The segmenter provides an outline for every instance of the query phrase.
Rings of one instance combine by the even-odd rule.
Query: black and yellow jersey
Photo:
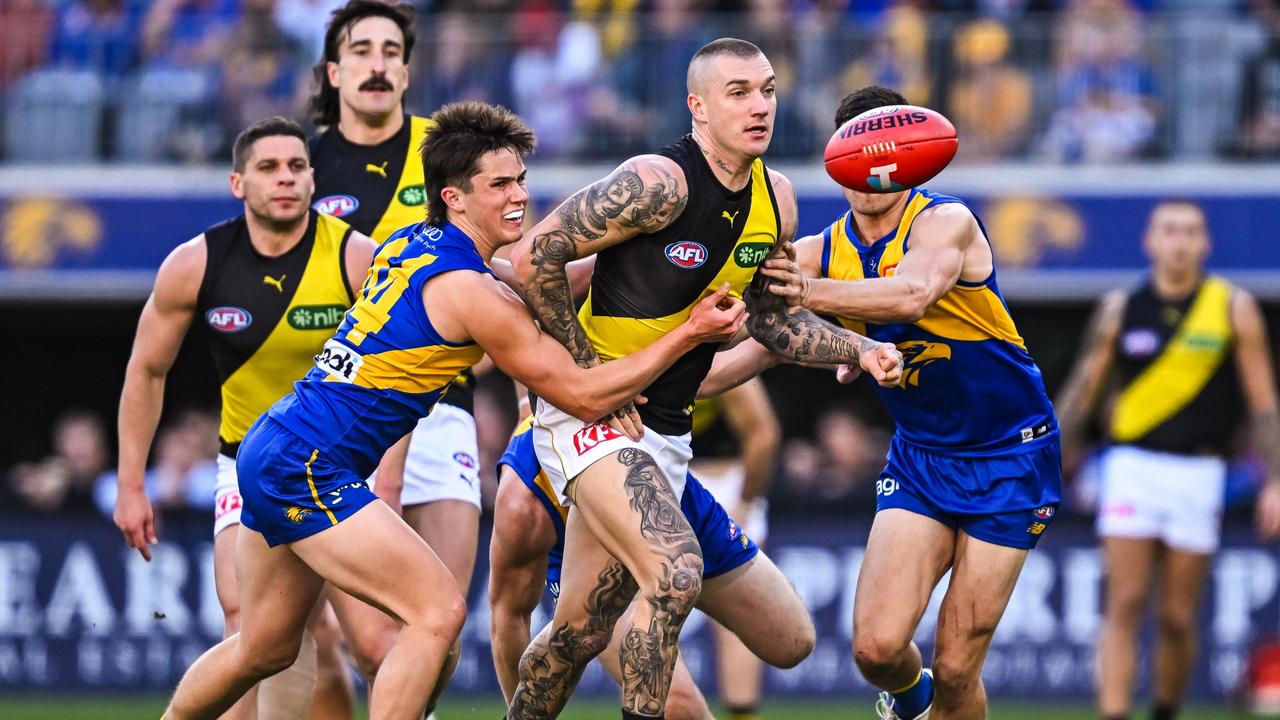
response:
[[[688,201],[682,213],[670,226],[656,233],[642,235],[600,252],[597,259],[589,295],[578,316],[599,356],[606,361],[629,355],[648,345],[684,322],[698,302],[715,291],[723,282],[730,282],[732,295],[740,297],[780,235],[780,217],[767,169],[759,158],[753,162],[750,182],[738,192],[725,188],[713,174],[691,134],[656,153],[675,161],[683,170],[688,186]],[[694,396],[710,367],[719,343],[706,343],[681,358],[643,392],[649,401],[638,409],[647,427],[662,434],[679,435],[690,432]]]
[[[1242,397],[1235,365],[1230,359],[1235,340],[1230,317],[1232,287],[1219,277],[1209,276],[1187,297],[1176,300],[1162,299],[1149,282],[1129,294],[1115,346],[1116,367],[1121,386],[1111,410],[1108,432],[1110,441],[1171,453],[1227,455],[1242,413]]]
[[[317,211],[342,218],[358,232],[368,235],[380,244],[399,229],[424,222],[426,214],[424,180],[420,149],[432,122],[428,118],[406,115],[402,128],[389,139],[375,145],[360,145],[347,140],[335,125],[312,138],[309,143],[316,184],[314,206]],[[473,412],[474,375],[468,370],[453,381],[443,402]]]
[[[354,299],[345,276],[344,251],[351,229],[345,222],[312,211],[303,237],[293,248],[275,258],[262,255],[252,245],[244,216],[215,225],[204,232],[207,254],[206,267],[197,298],[197,311],[207,336],[221,385],[220,443],[223,453],[233,457],[250,425],[277,400],[289,393],[293,382],[314,366],[314,358],[341,321]]]
[[[724,416],[724,403],[720,396],[696,400],[692,415],[692,440],[691,445],[695,458],[703,459],[714,458],[737,458],[740,454],[739,441],[730,428]]]

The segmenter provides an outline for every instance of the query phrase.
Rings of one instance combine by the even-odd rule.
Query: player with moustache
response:
[[[528,198],[523,157],[533,148],[533,133],[508,110],[479,103],[448,105],[433,116],[434,129],[422,148],[429,221],[402,229],[380,246],[358,298],[305,376],[248,430],[237,458],[244,518],[234,557],[243,601],[241,630],[205,653],[187,671],[164,716],[171,720],[218,717],[255,683],[294,662],[308,617],[315,613],[325,581],[386,612],[401,626],[371,688],[370,717],[374,720],[421,719],[466,616],[465,600],[442,562],[396,512],[374,495],[366,480],[386,450],[428,414],[457,373],[489,354],[501,369],[585,421],[604,416],[632,398],[681,357],[702,344],[730,339],[745,322],[743,302],[728,297],[728,283],[700,302],[684,323],[629,358],[598,367],[581,369],[559,343],[541,332],[515,294],[494,277],[488,263],[496,249],[519,239]]]
[[[880,193],[844,189],[850,209],[820,234],[796,242],[795,258],[770,259],[760,272],[778,282],[767,289],[793,305],[838,318],[842,325],[898,346],[906,360],[901,386],[879,390],[897,425],[885,467],[877,483],[877,509],[857,583],[854,611],[854,658],[865,679],[883,690],[877,708],[880,718],[974,720],[986,717],[987,700],[980,676],[985,656],[1025,560],[1057,512],[1061,489],[1061,463],[1056,419],[1038,369],[1016,329],[999,290],[992,247],[978,218],[961,200],[916,188]],[[940,609],[930,675],[912,638],[938,581],[950,570],[951,579]],[[894,90],[871,85],[845,97],[836,114],[837,128],[870,109],[907,103]]]
[[[241,503],[235,461],[247,429],[272,403],[289,392],[292,379],[305,373],[349,306],[371,262],[375,244],[340,220],[309,211],[314,188],[305,135],[300,126],[283,118],[271,118],[251,125],[235,139],[231,193],[244,202],[244,215],[212,227],[172,251],[158,270],[154,290],[142,311],[120,401],[118,490],[114,518],[128,545],[150,560],[149,545],[157,542],[153,511],[143,486],[147,456],[162,409],[165,380],[183,340],[197,319],[209,344],[221,385],[220,445],[214,521],[214,578],[218,599],[224,611],[226,636],[235,633],[241,624],[241,603],[233,559],[241,522]],[[296,666],[266,681],[225,718],[305,718],[318,671],[311,640]]]
[[[512,263],[528,304],[547,331],[559,340],[583,368],[623,358],[676,327],[696,304],[725,282],[748,303],[750,334],[791,359],[819,363],[860,363],[880,380],[893,383],[901,357],[892,347],[822,321],[807,310],[790,310],[781,297],[763,291],[764,278],[755,274],[759,262],[793,237],[797,221],[794,191],[788,179],[766,167],[761,159],[770,142],[776,106],[774,73],[766,57],[752,43],[724,37],[705,46],[692,57],[687,76],[693,133],[653,154],[631,158],[605,178],[573,195],[529,232],[513,250]],[[606,423],[584,423],[558,408],[552,398],[539,398],[533,422],[536,453],[560,503],[568,505],[561,597],[550,625],[534,639],[520,662],[520,678],[507,713],[511,719],[554,717],[561,711],[586,664],[609,644],[615,623],[624,616],[618,661],[622,678],[624,719],[662,716],[677,655],[679,630],[703,590],[704,557],[695,535],[679,508],[690,458],[689,436],[693,398],[720,345],[707,343],[689,354],[644,390],[645,404],[627,408],[613,419],[619,427],[643,427],[640,441]],[[570,261],[594,254],[597,259],[587,302],[576,314],[564,268]]]
[[[334,11],[327,27],[322,61],[315,68],[316,91],[310,101],[311,120],[325,129],[310,140],[316,172],[316,209],[338,216],[379,243],[399,229],[422,221],[426,200],[420,149],[430,127],[429,119],[406,113],[403,100],[410,81],[408,64],[416,41],[413,6],[372,0],[353,0]],[[438,555],[464,594],[470,587],[476,553],[481,502],[474,402],[475,375],[469,368],[458,375],[430,415],[386,454],[376,473],[375,492],[394,507]],[[333,596],[352,655],[365,678],[372,679],[395,637],[396,626],[387,616],[337,595]],[[447,679],[459,658],[455,647],[444,674]]]

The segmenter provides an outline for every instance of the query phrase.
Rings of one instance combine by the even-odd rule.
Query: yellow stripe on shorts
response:
[[[315,448],[310,458],[305,465],[307,482],[316,505],[326,512],[333,526],[339,524],[333,513],[324,505],[319,496],[315,485],[313,479],[311,464],[318,456],[319,450]]]

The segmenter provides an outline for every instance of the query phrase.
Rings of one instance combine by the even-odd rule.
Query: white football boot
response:
[[[895,701],[893,697],[886,691],[882,691],[879,695],[875,708],[879,720],[929,720],[931,705],[918,715],[913,718],[902,718],[896,711],[894,707]],[[932,679],[931,669],[923,669],[921,674],[927,674]]]

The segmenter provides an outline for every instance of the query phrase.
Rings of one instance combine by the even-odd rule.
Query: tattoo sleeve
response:
[[[783,298],[768,291],[767,283],[777,282],[757,272],[745,295],[749,315],[748,326],[750,333],[757,341],[793,362],[809,362],[829,365],[840,363],[858,365],[860,352],[875,341],[828,323],[807,309],[791,309]]]
[[[534,269],[522,292],[524,299],[548,333],[566,347],[581,367],[589,367],[598,363],[598,357],[576,315],[565,266],[579,256],[579,248],[604,237],[612,230],[627,232],[653,232],[664,227],[682,212],[688,197],[680,192],[678,179],[661,166],[649,165],[651,178],[647,182],[630,162],[617,169],[614,173],[573,195],[558,208],[553,225],[534,237],[531,243],[530,259]]]

